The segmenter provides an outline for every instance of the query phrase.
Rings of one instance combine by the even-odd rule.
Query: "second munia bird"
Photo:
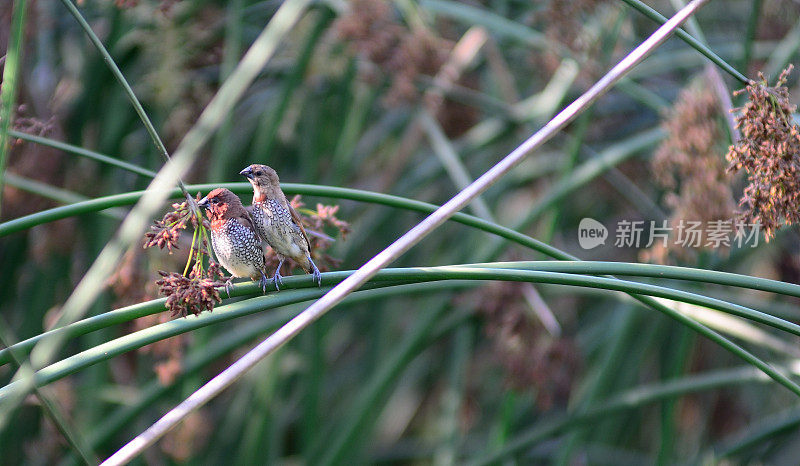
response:
[[[247,177],[254,189],[253,205],[250,212],[256,227],[261,235],[277,254],[280,260],[273,278],[276,289],[281,283],[280,269],[286,258],[290,258],[302,267],[305,272],[312,274],[314,281],[321,286],[321,274],[311,257],[311,243],[298,215],[288,202],[280,187],[278,176],[275,170],[265,165],[253,164],[242,170],[240,174]]]

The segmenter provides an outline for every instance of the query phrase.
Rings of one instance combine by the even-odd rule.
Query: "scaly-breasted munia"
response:
[[[259,233],[278,255],[280,261],[273,278],[276,288],[281,284],[280,268],[287,257],[292,259],[302,267],[305,272],[313,275],[313,280],[321,286],[321,274],[311,258],[311,247],[309,239],[298,215],[288,202],[280,187],[277,172],[266,165],[252,164],[239,173],[248,178],[254,189],[253,203],[250,212]]]
[[[218,188],[213,190],[197,204],[206,209],[210,220],[211,237],[213,250],[221,265],[235,277],[247,277],[259,282],[263,290],[266,291],[267,278],[265,272],[265,259],[261,238],[249,214],[242,204],[238,196],[226,188]]]

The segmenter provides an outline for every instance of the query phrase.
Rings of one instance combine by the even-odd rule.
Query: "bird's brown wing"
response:
[[[311,247],[311,243],[307,234],[302,224],[300,217],[291,205],[292,204],[288,202],[286,203],[292,219],[299,228],[302,234],[305,239],[308,246],[310,253]]]

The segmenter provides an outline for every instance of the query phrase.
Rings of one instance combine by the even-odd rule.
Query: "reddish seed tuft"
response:
[[[197,315],[206,310],[213,310],[215,303],[222,302],[217,289],[225,286],[225,282],[220,280],[207,277],[200,277],[193,274],[187,277],[175,272],[158,271],[162,278],[155,283],[159,285],[161,294],[167,297],[165,306],[171,311],[171,315],[184,317],[190,313]],[[208,274],[212,272],[210,266]]]
[[[157,246],[162,249],[166,247],[171,254],[173,249],[178,249],[178,243],[181,231],[190,224],[197,229],[198,224],[198,220],[193,209],[189,206],[187,201],[183,201],[185,202],[172,204],[173,210],[166,213],[161,220],[156,220],[152,226],[150,232],[145,233],[146,242],[142,247],[147,248]],[[200,199],[198,194],[197,200]]]
[[[736,91],[734,95],[748,92],[748,102],[742,107],[734,110],[742,112],[736,119],[736,125],[742,136],[735,145],[730,146],[727,157],[730,163],[728,170],[735,172],[745,170],[749,182],[739,203],[746,208],[743,217],[750,223],[760,223],[768,241],[775,231],[785,225],[790,225],[800,221],[800,179],[797,174],[800,163],[800,131],[791,116],[797,107],[790,102],[788,90],[785,83],[793,67],[791,65],[779,75],[776,85],[769,88],[763,74],[759,73],[759,82],[751,82],[745,89]]]

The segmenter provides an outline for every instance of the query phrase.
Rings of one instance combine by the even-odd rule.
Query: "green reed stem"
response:
[[[20,71],[22,60],[22,43],[24,39],[24,28],[26,8],[26,0],[14,0],[7,50],[5,58],[2,80],[2,87],[0,91],[0,100],[3,104],[0,108],[0,205],[2,204],[3,182],[3,176],[6,168],[11,147],[11,140],[10,133],[12,121],[14,117]]]

